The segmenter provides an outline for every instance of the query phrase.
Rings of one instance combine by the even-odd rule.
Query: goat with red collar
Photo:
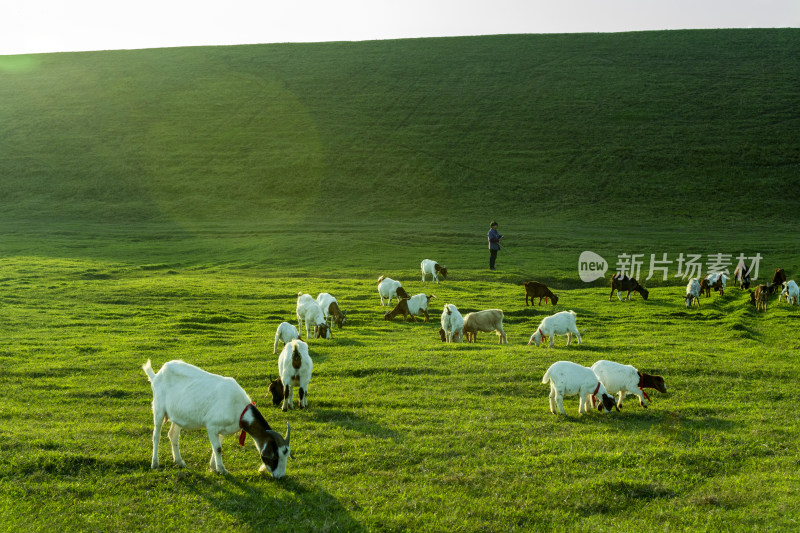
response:
[[[579,345],[582,341],[576,325],[576,312],[571,311],[563,311],[544,318],[541,322],[537,330],[530,338],[528,345],[533,343],[538,347],[548,337],[550,337],[549,347],[553,348],[555,335],[567,335],[567,347],[571,343],[572,335],[576,335]]]
[[[168,434],[175,463],[181,467],[185,466],[180,453],[179,444],[180,430],[205,428],[212,446],[212,452],[209,467],[220,474],[228,473],[222,461],[220,437],[243,431],[239,443],[243,445],[247,433],[253,438],[262,461],[260,471],[269,470],[275,480],[285,475],[287,458],[292,454],[289,446],[290,430],[288,423],[285,438],[272,429],[244,391],[233,378],[216,375],[179,360],[166,362],[156,374],[153,370],[149,359],[142,367],[150,381],[153,394],[152,410],[154,419],[152,469],[159,468],[159,443],[162,424],[168,420],[172,423]]]
[[[588,406],[597,405],[600,411],[608,412],[617,407],[613,397],[608,394],[603,384],[592,369],[569,361],[560,361],[551,365],[546,372],[542,380],[544,384],[550,383],[551,390],[549,395],[550,411],[554,414],[566,414],[563,404],[563,397],[579,395],[579,414],[585,414]]]

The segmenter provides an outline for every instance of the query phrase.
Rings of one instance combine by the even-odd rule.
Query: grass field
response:
[[[800,170],[800,31],[739,30],[602,35],[528,36],[209,48],[0,57],[0,333],[0,531],[208,530],[231,526],[244,531],[489,531],[588,530],[795,531],[800,517],[798,426],[793,390],[798,368],[798,309],[772,300],[768,312],[757,314],[737,287],[701,300],[702,309],[687,310],[681,302],[686,279],[649,279],[650,298],[608,302],[607,282],[582,283],[576,267],[582,250],[596,251],[613,265],[619,254],[761,254],[761,281],[779,266],[797,280],[800,204],[792,192]],[[182,434],[183,470],[172,465],[162,432],[162,469],[151,471],[151,391],[140,365],[150,358],[155,369],[175,357],[238,380],[278,431],[291,422],[293,459],[282,481],[258,474],[258,452],[228,437],[222,446],[228,477],[208,472],[209,444],[203,431]],[[308,409],[282,413],[263,396],[278,367],[271,343],[278,323],[293,320],[297,292],[332,292],[348,312],[349,323],[329,341],[309,341],[314,364]],[[587,365],[609,358],[665,377],[668,394],[654,393],[647,411],[630,398],[620,413],[577,415],[577,397],[566,400],[567,418],[550,415],[542,374],[551,363],[565,359]],[[445,302],[464,311],[502,307],[510,345],[483,333],[476,344],[444,345],[437,339],[438,316]],[[434,293],[432,322],[384,322],[375,284],[381,274],[403,281],[409,293]],[[537,349],[525,344],[543,316],[569,308],[577,313],[584,344]],[[558,306],[525,307],[522,280],[546,280],[561,297]],[[495,272],[488,271],[485,233],[494,217],[507,237]],[[440,285],[421,284],[418,264],[425,257],[445,262],[452,275]]]

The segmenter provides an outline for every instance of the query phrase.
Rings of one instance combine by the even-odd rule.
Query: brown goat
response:
[[[769,286],[770,293],[779,292],[783,287],[783,283],[786,282],[787,278],[786,274],[783,268],[776,268],[771,284]]]
[[[535,281],[529,281],[523,283],[526,293],[525,301],[527,307],[528,303],[528,299],[530,298],[530,305],[533,305],[534,298],[539,298],[538,304],[540,307],[543,298],[547,304],[548,298],[552,303],[552,305],[556,305],[558,301],[558,296],[553,293],[547,286],[542,283]]]
[[[626,300],[630,300],[630,296],[631,292],[639,292],[642,296],[644,300],[647,300],[649,295],[649,291],[640,285],[637,280],[626,275],[614,274],[611,280],[611,293],[610,291],[609,301],[611,301],[615,290],[617,291],[618,300],[622,301],[620,294],[621,291],[627,291]]]
[[[346,321],[347,311],[341,311],[336,300],[330,303],[328,310],[328,315],[337,326],[341,329]]]
[[[770,286],[765,284],[761,284],[756,287],[754,295],[755,305],[757,311],[766,311],[768,304],[768,299],[770,292]]]

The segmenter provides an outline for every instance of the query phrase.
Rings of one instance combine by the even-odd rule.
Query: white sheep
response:
[[[528,345],[532,343],[539,347],[541,342],[549,336],[550,340],[549,347],[553,348],[555,335],[567,335],[567,346],[571,344],[572,335],[576,335],[579,345],[583,342],[576,326],[576,313],[571,311],[563,311],[544,318],[541,322],[537,330],[530,338]]]
[[[794,280],[784,281],[782,291],[779,296],[778,301],[780,302],[785,295],[787,303],[794,305],[800,304],[800,290],[797,284]]]
[[[273,354],[277,354],[277,348],[279,341],[285,345],[294,339],[299,339],[300,335],[296,327],[287,322],[283,322],[278,326],[275,335],[273,350]]]
[[[307,407],[307,400],[308,388],[313,369],[313,363],[308,352],[308,344],[300,340],[294,340],[284,346],[278,360],[279,373],[284,389],[283,395],[282,410],[293,409],[293,386],[299,387],[299,405],[301,409]]]
[[[299,291],[298,296],[296,310],[296,315],[298,322],[298,328],[302,328],[305,321],[306,339],[310,338],[309,325],[313,326],[315,334],[315,338],[321,338],[330,339],[331,335],[330,330],[324,317],[324,314],[318,303],[308,294],[304,294]]]
[[[549,396],[550,411],[554,414],[560,413],[566,415],[563,405],[563,397],[568,396],[579,395],[579,414],[585,414],[588,405],[596,405],[595,398],[599,395],[602,403],[598,404],[598,409],[609,413],[615,406],[614,398],[610,396],[597,376],[592,369],[567,361],[559,361],[551,365],[543,376],[542,383],[550,383],[551,390]]]
[[[700,307],[699,299],[701,287],[700,282],[695,278],[691,278],[687,285],[686,290],[685,303],[687,308],[691,307],[693,301],[696,301],[698,308]]]
[[[181,467],[186,466],[180,454],[179,443],[180,431],[205,428],[212,447],[210,468],[221,474],[227,473],[222,460],[221,437],[243,430],[239,442],[244,445],[245,432],[253,438],[262,460],[260,471],[269,470],[275,479],[285,476],[287,458],[291,455],[290,444],[290,428],[288,424],[285,438],[271,428],[245,392],[234,379],[209,373],[197,367],[179,360],[166,362],[156,374],[153,370],[149,359],[142,367],[150,382],[153,393],[152,405],[154,425],[152,440],[153,448],[151,467],[155,470],[159,465],[159,446],[160,434],[163,423],[168,420],[172,423],[168,433],[175,463]]]
[[[378,279],[378,290],[381,301],[381,305],[390,305],[392,298],[408,298],[410,297],[403,287],[402,287],[400,282],[384,276],[380,276]],[[388,301],[384,304],[385,297]]]
[[[642,389],[651,388],[666,394],[666,387],[663,377],[644,373],[632,366],[604,360],[599,360],[591,367],[606,389],[607,393],[611,395],[618,394],[617,408],[622,408],[623,400],[628,392],[637,396],[642,407],[647,408],[648,394]]]
[[[425,259],[421,261],[422,282],[425,282],[427,274],[432,275],[432,281],[439,283],[439,276],[446,279],[447,273],[447,268],[439,265],[437,262],[429,259]]]
[[[462,342],[463,337],[464,319],[454,304],[445,304],[441,318],[441,325],[443,332],[443,339],[447,342]]]

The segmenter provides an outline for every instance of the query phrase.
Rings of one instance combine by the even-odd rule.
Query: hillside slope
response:
[[[320,215],[344,222],[407,220],[443,223],[475,217],[560,218],[619,226],[677,221],[724,225],[743,217],[753,223],[775,219],[796,224],[799,202],[784,192],[800,175],[800,31],[788,29],[651,32],[618,34],[542,35],[428,39],[349,43],[293,44],[56,54],[0,58],[0,172],[1,222],[130,224],[136,222],[197,221],[229,224],[286,220],[298,222]]]

